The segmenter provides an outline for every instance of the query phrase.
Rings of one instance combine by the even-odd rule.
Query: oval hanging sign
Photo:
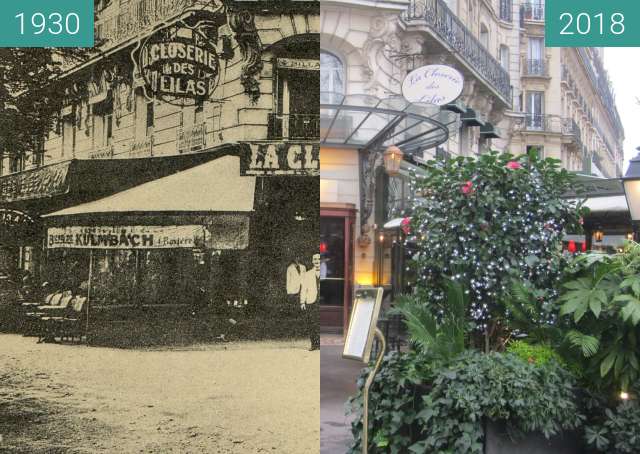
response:
[[[211,39],[200,29],[176,25],[158,31],[143,42],[138,52],[137,65],[145,84],[145,88],[148,97],[156,97],[171,104],[184,105],[193,105],[199,100],[205,100],[211,97],[218,84],[219,72],[219,57]]]
[[[459,97],[462,92],[464,84],[464,79],[461,73],[455,69],[451,67],[443,65],[429,65],[418,68],[409,73],[404,80],[402,86],[402,93],[405,99],[410,102],[418,102],[432,104],[440,106],[450,103]]]

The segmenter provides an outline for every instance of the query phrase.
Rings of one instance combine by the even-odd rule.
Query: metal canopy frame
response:
[[[436,106],[422,103],[409,103],[400,96],[394,96],[383,99],[368,95],[347,95],[323,92],[320,98],[321,120],[328,121],[328,126],[322,130],[321,145],[343,148],[353,148],[363,151],[379,151],[387,145],[399,145],[405,154],[411,155],[444,143],[458,130],[459,118],[455,112],[443,110]],[[352,113],[352,117],[359,117],[356,126],[349,127],[346,135],[336,137],[337,119],[345,115],[350,116],[348,112]],[[379,125],[365,127],[376,120]],[[392,108],[391,104],[399,104],[401,108]],[[322,98],[328,99],[329,102],[322,102]]]

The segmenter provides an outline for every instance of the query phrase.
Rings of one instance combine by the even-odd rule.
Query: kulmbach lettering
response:
[[[194,248],[197,239],[204,241],[208,233],[204,226],[192,225],[185,225],[181,226],[134,226],[92,227],[75,226],[65,227],[53,227],[48,229],[47,241],[49,248],[104,249],[151,249],[174,248]]]

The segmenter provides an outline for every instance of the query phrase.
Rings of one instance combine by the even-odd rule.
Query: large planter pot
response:
[[[529,454],[581,454],[585,453],[581,438],[578,434],[571,432],[565,432],[548,440],[542,433],[534,433],[526,434],[524,438],[516,441],[511,440],[508,434],[504,423],[492,422],[488,422],[486,426],[485,441],[485,454],[512,454],[516,453]]]

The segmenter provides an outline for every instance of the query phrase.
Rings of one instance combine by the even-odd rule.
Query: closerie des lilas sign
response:
[[[409,73],[404,80],[402,86],[402,93],[405,99],[410,102],[419,102],[441,106],[450,103],[459,97],[462,92],[464,83],[464,78],[460,72],[451,67],[443,65],[428,65],[417,69]]]
[[[193,104],[198,100],[209,99],[218,85],[219,75],[219,58],[213,40],[207,33],[207,28],[201,25],[197,27],[190,27],[182,22],[173,26],[160,30],[143,42],[138,52],[138,69],[144,81],[147,96],[159,98],[164,102],[181,105]]]

